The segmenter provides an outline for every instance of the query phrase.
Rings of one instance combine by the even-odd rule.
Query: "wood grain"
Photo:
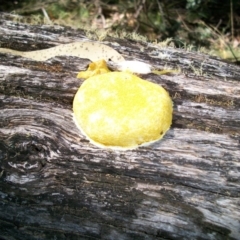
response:
[[[130,151],[113,151],[100,149],[92,145],[82,136],[72,120],[72,100],[82,81],[76,78],[76,73],[80,70],[85,69],[89,60],[64,56],[56,57],[45,62],[38,62],[0,52],[0,227],[0,239],[7,239],[225,239],[238,239],[240,232],[240,106],[240,68],[204,54],[171,48],[162,48],[155,45],[127,40],[107,37],[104,43],[116,49],[127,59],[143,60],[160,70],[166,67],[181,68],[182,72],[178,74],[162,75],[148,74],[145,79],[160,84],[168,90],[174,101],[174,118],[172,127],[161,141],[149,146]],[[2,14],[0,18],[0,39],[1,47],[7,47],[17,50],[37,50],[86,38],[83,31],[57,26],[35,26],[12,22],[12,15]]]

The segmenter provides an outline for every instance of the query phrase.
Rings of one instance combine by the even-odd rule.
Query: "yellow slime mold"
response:
[[[77,78],[82,78],[86,79],[93,76],[98,75],[105,73],[110,72],[110,71],[107,66],[107,64],[105,60],[101,60],[94,62],[90,63],[88,68],[87,71],[82,71],[78,73]]]
[[[145,145],[160,140],[170,127],[172,120],[172,101],[167,91],[159,85],[146,81],[133,74],[126,72],[108,72],[102,74],[89,77],[81,86],[75,96],[73,103],[73,111],[75,122],[85,136],[94,144],[101,147],[124,150],[133,149],[141,145]],[[92,72],[90,68],[84,73],[88,78],[87,73]],[[101,65],[101,61],[96,63],[95,68]]]

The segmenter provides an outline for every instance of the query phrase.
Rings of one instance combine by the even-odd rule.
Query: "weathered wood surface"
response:
[[[138,42],[107,38],[103,42],[116,49],[128,59],[140,59],[152,64],[159,69],[166,67],[180,67],[183,72],[177,75],[167,75],[159,76],[152,74],[147,75],[146,79],[163,85],[170,93],[174,102],[174,118],[172,127],[163,140],[153,145],[126,152],[103,150],[95,147],[82,137],[72,120],[72,100],[82,81],[76,78],[76,72],[86,67],[89,60],[71,57],[57,57],[45,62],[38,62],[7,54],[0,54],[0,192],[0,239],[7,239],[234,239],[239,239],[240,227],[240,68],[226,63],[203,54],[170,48],[162,48]],[[0,46],[20,50],[32,50],[45,48],[86,38],[83,31],[56,26],[34,26],[13,23],[11,16],[2,14],[0,18]]]

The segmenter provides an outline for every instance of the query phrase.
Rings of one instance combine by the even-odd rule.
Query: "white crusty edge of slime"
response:
[[[107,61],[112,60],[110,61],[117,62],[125,61],[124,57],[114,49],[106,45],[96,42],[85,41],[83,42],[75,42],[66,44],[62,44],[57,46],[46,49],[26,52],[20,51],[4,48],[0,48],[0,53],[9,53],[13,55],[17,55],[37,61],[45,61],[56,56],[73,56],[81,58],[85,58],[93,61],[97,61],[103,59]]]
[[[127,61],[112,62],[114,61],[108,61],[107,64],[110,69],[118,71],[127,71],[132,73],[141,74],[148,74],[152,72],[153,68],[151,65],[140,61],[135,60],[129,61],[125,60]]]

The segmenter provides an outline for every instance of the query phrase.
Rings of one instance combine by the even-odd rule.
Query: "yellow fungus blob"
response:
[[[142,79],[133,74],[126,72],[109,72],[90,77],[83,83],[74,97],[73,106],[73,113],[75,122],[85,136],[94,144],[100,147],[104,147],[123,150],[129,149],[133,149],[141,145],[145,145],[161,139],[170,127],[172,120],[172,101],[167,91],[160,86]],[[94,67],[98,68],[99,64]]]
[[[110,71],[107,66],[107,64],[105,60],[101,60],[94,62],[90,63],[88,68],[87,71],[82,71],[78,73],[77,78],[82,78],[86,79],[93,76],[105,73],[110,72]]]

